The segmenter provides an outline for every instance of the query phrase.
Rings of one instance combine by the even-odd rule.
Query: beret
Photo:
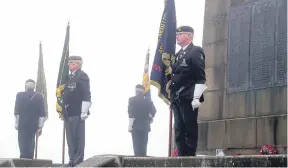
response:
[[[192,27],[188,26],[182,26],[177,28],[177,32],[187,32],[194,33],[194,29]]]
[[[82,60],[82,57],[80,56],[71,56],[70,55],[69,60]]]

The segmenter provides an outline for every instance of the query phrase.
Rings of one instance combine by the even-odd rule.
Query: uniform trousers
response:
[[[132,133],[133,148],[134,150],[134,156],[141,156],[143,157],[147,155],[147,151],[148,137],[149,132],[146,130],[133,130]]]
[[[18,141],[20,152],[20,158],[33,159],[34,155],[35,143],[35,139],[37,130],[36,128],[30,129],[32,128],[24,128],[20,127],[19,129],[18,127]]]
[[[80,116],[73,116],[71,117],[66,117],[64,121],[66,131],[67,143],[68,145],[69,163],[70,166],[74,166],[81,163],[84,159],[85,139],[85,120],[83,121],[82,122]]]
[[[198,108],[193,110],[192,106],[191,104],[192,100],[184,99],[176,99],[178,100],[173,100],[171,108],[172,108],[174,115],[175,142],[178,150],[178,156],[195,156],[197,147],[198,137],[198,125],[197,121],[198,113]]]

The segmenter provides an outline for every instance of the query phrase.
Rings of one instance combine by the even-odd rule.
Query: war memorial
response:
[[[108,155],[94,156],[76,167],[287,167],[287,0],[205,0],[204,26],[202,47],[206,53],[206,73],[208,89],[205,93],[205,102],[201,107],[199,114],[199,139],[197,154],[207,156],[187,157],[146,157],[141,158],[128,156]],[[1,159],[0,160],[0,167],[60,167],[61,165],[49,160],[2,159]],[[266,144],[272,145],[277,151],[277,155],[259,155],[260,147]],[[226,156],[216,156],[216,149],[222,149]],[[172,149],[175,147],[172,142]]]

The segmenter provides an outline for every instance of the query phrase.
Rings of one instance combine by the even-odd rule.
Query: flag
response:
[[[146,58],[144,67],[144,71],[142,85],[144,86],[145,90],[145,97],[150,100],[151,100],[150,84],[149,73],[149,60],[150,54],[149,47],[146,55]]]
[[[46,81],[44,69],[43,58],[42,48],[42,44],[40,41],[39,48],[39,54],[38,69],[36,85],[36,92],[37,92],[41,93],[44,99],[44,103],[46,118],[48,118],[48,109],[47,96],[47,92]]]
[[[68,80],[69,72],[69,68],[68,64],[69,56],[69,41],[70,31],[70,27],[69,22],[66,29],[66,35],[63,50],[61,60],[60,62],[58,76],[56,94],[57,100],[56,105],[56,109],[58,113],[60,118],[63,119],[62,116],[63,104],[62,93],[64,89],[65,85],[63,84]]]
[[[175,59],[176,37],[176,28],[177,30],[175,4],[174,0],[165,0],[165,5],[161,20],[158,37],[157,47],[152,68],[150,78],[150,84],[158,88],[158,96],[167,104],[169,104],[170,98],[170,93],[171,77],[172,69],[170,65],[172,63],[174,63]]]

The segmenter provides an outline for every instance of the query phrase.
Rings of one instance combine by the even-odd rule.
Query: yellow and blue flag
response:
[[[64,46],[60,63],[59,68],[57,84],[56,94],[57,100],[56,105],[56,109],[59,115],[59,119],[60,117],[63,121],[62,115],[63,107],[63,100],[62,95],[65,85],[64,83],[68,80],[69,72],[68,59],[69,61],[69,43],[70,31],[70,27],[69,22],[66,29],[66,34],[65,39]]]
[[[176,31],[177,27],[175,3],[174,0],[165,0],[165,7],[162,16],[159,30],[157,47],[151,72],[150,79],[150,84],[158,88],[158,96],[163,99],[166,104],[169,104],[170,100],[170,93],[171,77],[172,69],[170,65],[172,63],[175,61],[176,36]]]
[[[149,60],[150,54],[149,47],[146,55],[146,56],[144,68],[144,71],[142,84],[145,89],[145,97],[150,100],[151,100],[150,82],[149,75]]]

